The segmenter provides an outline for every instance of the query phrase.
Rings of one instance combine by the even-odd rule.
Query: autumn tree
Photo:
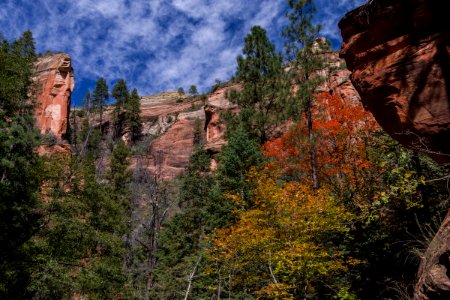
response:
[[[303,299],[313,297],[319,300],[322,296],[346,292],[350,284],[344,280],[345,274],[357,262],[345,256],[333,240],[338,236],[344,236],[349,229],[349,223],[354,217],[334,198],[329,191],[323,188],[315,190],[311,189],[309,185],[296,182],[284,183],[265,173],[252,172],[248,178],[253,182],[252,199],[253,206],[239,212],[239,221],[230,227],[218,231],[214,249],[209,256],[220,265],[223,281],[223,296],[236,297],[246,290],[247,295],[259,298]]]
[[[285,83],[283,79],[284,73],[282,67],[282,56],[275,52],[275,47],[269,40],[264,29],[255,25],[245,39],[245,43],[242,53],[244,54],[237,57],[237,63],[236,80],[242,82],[243,86],[242,91],[233,90],[228,94],[228,98],[233,102],[239,105],[240,109],[240,113],[232,117],[228,122],[228,127],[231,131],[238,126],[242,127],[258,139],[261,144],[267,141],[269,132],[276,126],[282,106],[281,101],[286,90],[284,87]]]

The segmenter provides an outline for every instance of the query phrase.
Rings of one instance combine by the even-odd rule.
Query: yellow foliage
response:
[[[239,221],[231,227],[217,231],[214,250],[209,254],[233,280],[232,288],[256,291],[261,298],[280,299],[292,299],[292,294],[299,286],[323,279],[338,273],[347,271],[348,266],[359,262],[352,260],[346,260],[341,252],[337,248],[324,243],[330,240],[330,236],[335,237],[346,233],[353,215],[346,211],[343,205],[337,204],[326,188],[315,190],[311,189],[309,185],[296,182],[279,182],[269,175],[252,172],[249,179],[255,184],[252,198],[254,205],[251,209],[241,212]]]

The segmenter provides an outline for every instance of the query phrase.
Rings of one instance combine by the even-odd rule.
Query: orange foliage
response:
[[[365,152],[366,145],[371,134],[378,129],[378,125],[370,113],[364,110],[360,103],[346,101],[339,97],[324,92],[316,96],[313,112],[313,129],[315,141],[319,180],[324,181],[331,177],[345,177],[355,183],[359,171],[369,168],[370,164]],[[263,147],[264,155],[273,159],[273,163],[267,166],[271,169],[280,169],[284,174],[296,177],[309,176],[311,166],[309,152],[309,142],[306,121],[298,123],[289,131],[280,137],[267,142]]]

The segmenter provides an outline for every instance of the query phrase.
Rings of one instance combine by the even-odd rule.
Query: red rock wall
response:
[[[52,54],[40,58],[36,64],[36,74],[34,79],[37,84],[38,89],[36,115],[37,125],[42,134],[48,133],[52,133],[60,138],[67,132],[68,126],[68,114],[70,107],[70,99],[74,86],[73,70],[71,64],[71,57],[67,54]]]
[[[430,0],[374,0],[365,5],[348,13],[339,24],[342,32],[343,40],[341,55],[346,61],[348,68],[352,71],[351,80],[361,96],[363,103],[374,115],[381,126],[396,139],[408,146],[426,151],[437,161],[444,164],[450,163],[450,104],[449,100],[450,82],[450,28],[444,1]]]
[[[351,80],[361,96],[363,103],[374,115],[381,126],[396,139],[408,147],[419,149],[424,151],[438,162],[450,167],[450,29],[445,1],[431,0],[372,0],[365,5],[347,14],[339,23],[344,41],[341,53],[352,73]],[[450,211],[422,258],[415,288],[414,299],[420,300],[437,299],[450,299]]]

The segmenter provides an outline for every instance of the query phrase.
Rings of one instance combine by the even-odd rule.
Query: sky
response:
[[[286,16],[287,0],[71,0],[0,0],[0,34],[11,40],[18,38],[25,30],[31,30],[35,39],[37,51],[43,53],[47,50],[64,52],[71,54],[75,75],[75,89],[71,99],[78,106],[85,93],[94,89],[96,80],[100,77],[105,77],[111,89],[120,77],[125,79],[129,88],[137,88],[140,95],[148,95],[181,87],[188,90],[191,85],[196,85],[200,92],[207,92],[217,79],[225,82],[236,72],[236,58],[241,52],[245,37],[253,26],[258,25],[265,28],[271,41],[281,50],[283,44],[282,29],[287,23]],[[365,0],[316,0],[317,12],[315,20],[323,25],[321,35],[330,39],[335,49],[339,49],[341,42],[340,34],[337,24],[345,13],[365,3]]]

